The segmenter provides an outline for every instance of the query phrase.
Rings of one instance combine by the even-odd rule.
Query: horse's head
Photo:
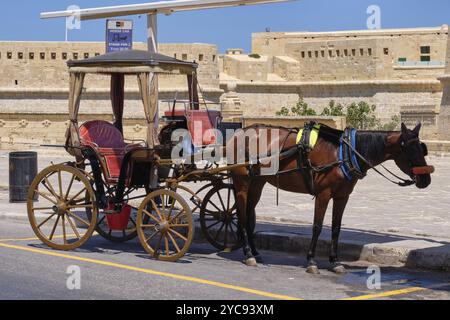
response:
[[[408,129],[403,122],[401,128],[401,134],[397,142],[399,152],[396,153],[394,160],[398,167],[414,181],[416,186],[421,189],[428,187],[431,182],[431,175],[434,171],[434,167],[428,166],[425,158],[428,153],[427,147],[425,143],[420,142],[419,135],[421,127],[420,123],[412,130]]]

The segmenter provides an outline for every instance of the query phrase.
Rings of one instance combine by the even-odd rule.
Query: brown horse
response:
[[[403,123],[400,132],[358,131],[356,135],[356,147],[352,152],[358,159],[361,175],[350,179],[346,178],[339,164],[339,149],[343,132],[322,125],[315,147],[308,154],[308,158],[312,167],[324,169],[312,171],[312,187],[308,186],[308,182],[299,168],[298,153],[293,153],[283,158],[283,151],[293,149],[297,144],[297,130],[260,125],[253,126],[237,132],[233,138],[236,144],[240,135],[250,133],[249,129],[253,130],[250,136],[251,144],[261,141],[261,133],[267,134],[269,138],[265,140],[269,154],[273,152],[272,148],[278,148],[281,155],[279,162],[279,173],[265,176],[260,175],[262,164],[257,164],[247,167],[236,168],[231,172],[235,189],[239,219],[239,230],[247,265],[256,266],[260,259],[254,243],[254,232],[256,220],[255,208],[259,201],[266,182],[283,190],[298,193],[312,193],[315,197],[315,206],[312,238],[307,255],[308,264],[307,273],[320,273],[314,260],[317,242],[322,229],[324,217],[330,200],[333,198],[331,251],[329,259],[332,270],[337,273],[345,273],[345,269],[338,259],[338,242],[343,214],[350,195],[353,191],[358,179],[363,177],[368,170],[377,166],[388,160],[394,160],[399,169],[412,179],[409,184],[414,184],[419,188],[426,188],[431,182],[431,175],[434,168],[427,165],[425,158],[427,153],[426,145],[420,142],[419,138],[420,124],[413,130],[408,130]],[[274,130],[278,130],[278,141],[274,141],[275,134]],[[233,147],[235,155],[238,147]]]

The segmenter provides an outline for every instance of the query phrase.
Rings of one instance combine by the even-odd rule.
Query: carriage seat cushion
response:
[[[122,162],[125,155],[128,151],[135,149],[136,148],[128,146],[124,141],[122,133],[113,125],[106,121],[96,120],[94,121],[89,121],[80,126],[79,130],[81,143],[94,149],[99,157],[103,159],[106,166],[106,171],[107,179],[116,180],[119,178]]]

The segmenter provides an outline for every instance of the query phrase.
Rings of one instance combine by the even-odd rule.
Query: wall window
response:
[[[62,54],[62,58],[63,60],[67,60],[68,55],[66,54],[68,53],[64,52]]]
[[[18,55],[18,59],[22,60],[23,58],[23,52],[19,52]]]
[[[336,53],[337,57],[340,57],[340,50],[336,50]]]
[[[34,60],[35,54],[32,52],[29,53],[29,58],[30,60]]]
[[[95,53],[95,56],[100,56],[100,53]]]
[[[7,52],[7,59],[12,59],[12,52]]]
[[[305,58],[305,51],[302,51],[301,54],[302,58]]]
[[[312,52],[310,51],[308,51],[308,57],[311,58],[312,58]]]
[[[318,58],[319,56],[319,52],[317,51],[315,51],[315,57]]]
[[[328,54],[330,58],[333,57],[333,52],[334,51],[330,50],[329,49]]]
[[[388,48],[384,48],[383,51],[384,55],[388,55],[389,53],[389,49]]]
[[[40,55],[40,59],[43,60],[45,59],[45,52],[41,52]]]
[[[360,50],[360,56],[363,56],[364,54],[364,50],[362,47]]]
[[[188,55],[186,54],[182,54],[182,60],[186,60],[185,61],[188,59]]]
[[[87,59],[89,58],[89,53],[84,53],[84,58]]]
[[[73,58],[74,60],[78,60],[78,53],[73,53]]]
[[[346,49],[344,49],[344,56],[348,56],[348,50]]]
[[[203,54],[199,54],[199,60],[200,62],[204,60],[204,55]]]
[[[212,60],[214,63],[216,59],[216,55],[213,55]]]
[[[424,62],[428,62],[431,61],[431,50],[430,46],[421,46],[420,49],[420,61]]]
[[[356,49],[352,49],[352,56],[356,56]]]
[[[321,57],[324,58],[325,56],[325,51],[323,50],[321,50]]]
[[[399,59],[398,57],[398,62],[406,62],[407,60],[407,58],[405,57],[400,57]]]
[[[368,50],[368,55],[371,56],[372,54],[372,50],[370,47]]]
[[[52,60],[56,60],[56,53],[54,52],[51,53],[51,58]]]

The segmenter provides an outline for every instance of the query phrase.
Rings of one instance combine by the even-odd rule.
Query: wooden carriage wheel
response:
[[[45,169],[39,173],[32,183],[29,189],[27,202],[28,216],[31,226],[36,235],[42,242],[55,249],[60,250],[72,250],[77,248],[84,244],[92,235],[97,223],[97,207],[95,194],[91,185],[90,181],[83,172],[73,167],[66,165],[54,165]],[[89,208],[93,213],[89,218],[85,214],[85,208]],[[39,196],[39,201],[34,201],[36,195]]]
[[[170,190],[160,189],[147,195],[138,210],[137,217],[137,230],[140,241],[143,247],[149,254],[158,259],[164,261],[176,261],[185,255],[193,241],[195,228],[194,227],[192,213],[186,201],[178,194]]]
[[[223,251],[233,251],[242,247],[240,239],[238,235],[238,221],[237,208],[235,198],[234,188],[232,184],[221,184],[214,187],[208,192],[203,200],[200,210],[200,220],[202,232],[206,239],[216,248]]]

